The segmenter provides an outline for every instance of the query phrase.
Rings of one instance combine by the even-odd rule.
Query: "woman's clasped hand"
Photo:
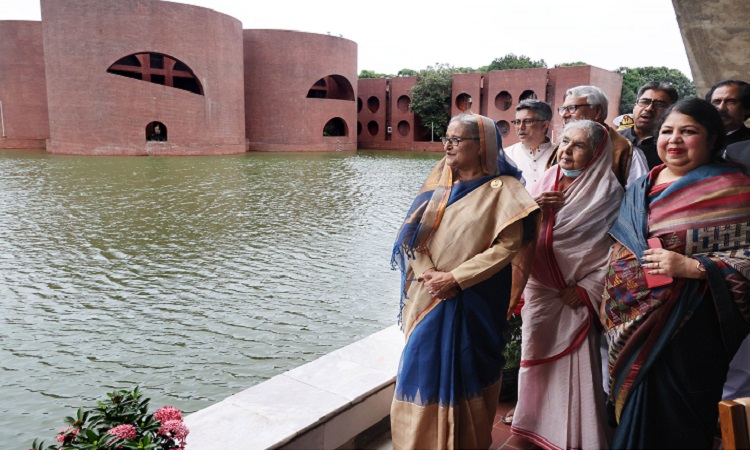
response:
[[[458,284],[454,276],[449,272],[439,272],[434,269],[427,270],[418,279],[418,281],[422,281],[430,294],[434,298],[445,299],[455,297],[458,293]]]

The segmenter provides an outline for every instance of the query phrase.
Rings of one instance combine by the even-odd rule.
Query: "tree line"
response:
[[[510,54],[494,59],[490,64],[477,69],[466,67],[455,67],[441,62],[422,70],[402,69],[395,75],[378,73],[363,69],[358,78],[389,78],[409,76],[417,77],[417,81],[412,90],[410,110],[418,116],[423,124],[434,124],[437,135],[441,135],[447,127],[451,112],[452,82],[452,75],[458,73],[471,73],[513,69],[544,68],[548,67],[543,59],[535,60],[523,55]],[[665,67],[641,67],[635,68],[621,67],[613,71],[623,76],[623,81],[619,114],[631,113],[637,97],[637,90],[649,81],[668,81],[677,89],[680,98],[696,97],[696,89],[693,82],[678,70]],[[553,67],[577,66],[589,65],[581,61],[559,64]]]

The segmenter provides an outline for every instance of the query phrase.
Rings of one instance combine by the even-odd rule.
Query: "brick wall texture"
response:
[[[2,120],[4,124],[5,136],[0,138],[0,147],[9,148],[43,148],[45,140],[49,137],[49,126],[41,22],[29,21],[0,21],[0,102],[2,102]]]
[[[432,139],[430,124],[423,124],[409,109],[416,77],[357,79],[357,44],[341,37],[283,30],[243,30],[239,20],[206,8],[156,0],[41,0],[42,22],[0,21],[0,89],[5,135],[0,140],[0,148],[46,148],[50,153],[100,155],[188,155],[241,153],[247,151],[352,151],[358,149],[442,151],[442,145]],[[610,99],[609,120],[617,116],[622,80],[619,74],[591,66],[527,69],[453,75],[451,114],[469,111],[486,115],[499,122],[505,146],[519,142],[511,124],[519,101],[528,97],[546,101],[555,109],[562,104],[566,89],[587,83],[602,87]],[[108,69],[123,57],[146,52],[164,55],[188,66],[202,86],[202,94],[109,73]],[[147,129],[154,121],[165,125],[167,142],[147,141]],[[559,115],[553,115],[552,137],[559,135],[562,125]]]
[[[205,8],[155,0],[41,0],[50,130],[47,151],[54,153],[138,155],[221,154],[245,152],[245,145],[241,22],[235,19]],[[107,69],[119,59],[138,52],[152,52],[166,55],[184,63],[192,70],[203,86],[204,95],[108,73]],[[146,126],[153,121],[162,122],[167,127],[168,145],[153,145],[146,142]]]

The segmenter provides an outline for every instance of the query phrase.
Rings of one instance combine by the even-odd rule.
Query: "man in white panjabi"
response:
[[[515,120],[512,122],[519,138],[520,142],[506,148],[505,153],[517,165],[525,180],[525,186],[528,192],[534,183],[542,176],[546,169],[546,163],[554,147],[547,134],[549,130],[552,118],[552,109],[547,103],[536,100],[523,100],[516,108]]]

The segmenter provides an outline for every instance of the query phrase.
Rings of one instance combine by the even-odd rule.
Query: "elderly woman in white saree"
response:
[[[601,332],[598,316],[608,258],[613,241],[607,232],[617,216],[623,190],[612,171],[612,146],[605,129],[593,121],[576,121],[566,126],[558,153],[559,164],[549,169],[531,189],[531,194],[542,207],[543,214],[531,276],[524,292],[526,303],[522,310],[522,358],[519,376],[519,396],[511,431],[546,449],[581,448],[608,448],[608,436],[599,347]]]

